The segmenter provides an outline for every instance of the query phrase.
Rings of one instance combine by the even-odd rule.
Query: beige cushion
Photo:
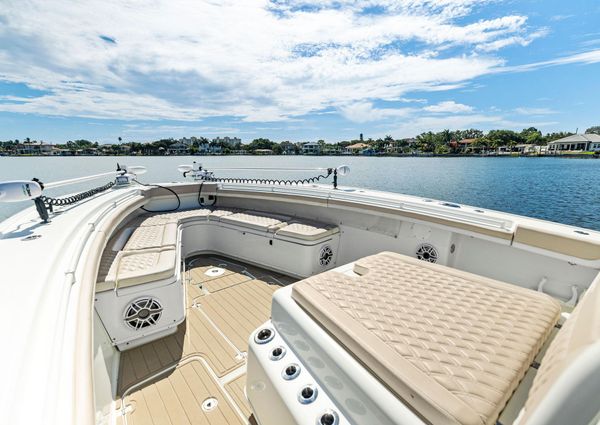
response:
[[[519,423],[526,424],[536,409],[540,407],[549,391],[567,371],[568,367],[574,365],[585,352],[600,343],[600,274],[592,284],[583,298],[575,308],[550,345],[543,359],[530,391],[524,410],[524,416]],[[592,398],[584,405],[595,404],[595,409],[600,409],[600,382],[596,381],[595,390],[591,391],[584,391]],[[562,401],[566,410],[570,404],[575,402],[574,398],[585,394],[573,394],[567,390]],[[600,359],[596,359],[595,365],[591,361],[585,365],[590,368],[590,373],[586,375],[592,377],[591,369],[595,369],[597,375],[600,367]],[[561,409],[560,404],[555,400],[552,407]],[[583,382],[579,387],[584,388]],[[573,418],[572,423],[577,423]],[[589,423],[589,419],[585,423]]]
[[[156,226],[143,226],[135,229],[129,238],[123,249],[126,250],[138,250],[152,248],[158,248],[166,246],[175,246],[177,239],[177,223],[167,223],[169,224]]]
[[[146,213],[140,215],[136,217],[128,223],[128,227],[150,226],[154,226],[165,225],[169,223],[174,223],[178,220],[170,214],[166,213]]]
[[[111,276],[115,276],[117,263],[115,261],[119,251],[114,251],[110,248],[110,244],[104,251],[101,258],[99,269],[97,277],[96,292],[101,292],[115,289],[114,288],[115,284],[114,280],[108,280],[109,273]]]
[[[273,232],[285,225],[285,220],[289,220],[289,217],[275,215],[266,213],[250,211],[244,211],[246,212],[236,213],[229,215],[221,216],[219,221],[226,223],[262,231],[271,231]]]
[[[431,423],[472,424],[493,424],[559,317],[561,306],[547,295],[483,277],[393,253],[386,252],[356,261],[355,270],[360,276],[352,277],[333,271],[311,277],[294,285],[292,296],[306,311],[392,391],[421,416]]]
[[[169,216],[177,222],[180,223],[192,220],[208,220],[208,217],[211,212],[211,210],[207,208],[198,208],[200,209],[187,210],[170,213]]]
[[[555,226],[551,228],[545,227],[546,223],[542,223],[536,226],[520,224],[517,228],[514,238],[514,242],[523,244],[570,256],[592,261],[600,259],[600,243],[590,235],[584,235],[575,233],[575,229],[565,226],[562,228]],[[596,232],[589,231],[587,232],[597,234]]]
[[[112,273],[107,276],[107,281],[114,281],[117,288],[122,288],[156,281],[169,278],[175,275],[176,265],[176,253],[175,248],[167,248],[151,249],[140,251],[122,251],[117,255],[116,262],[116,266],[111,269]]]
[[[313,241],[321,239],[336,233],[339,231],[339,228],[333,225],[329,225],[321,223],[305,221],[307,222],[297,222],[289,224],[276,231],[276,236],[299,239],[309,241]]]
[[[217,208],[210,211],[209,216],[208,215],[209,220],[214,220],[219,221],[221,217],[227,216],[235,213],[239,211],[239,210],[224,208]]]

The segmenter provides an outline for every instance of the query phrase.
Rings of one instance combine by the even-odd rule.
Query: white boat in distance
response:
[[[348,168],[317,170],[321,176],[303,181],[224,179],[195,165],[179,167],[188,182],[151,185],[137,183],[142,167],[120,167],[108,185],[58,200],[44,196],[44,189],[83,180],[77,179],[45,185],[39,181],[0,183],[0,201],[35,200],[35,205],[0,223],[2,326],[3,337],[0,423],[80,425],[105,424],[304,424],[308,425],[447,424],[589,425],[600,419],[600,232],[446,202],[336,185]]]

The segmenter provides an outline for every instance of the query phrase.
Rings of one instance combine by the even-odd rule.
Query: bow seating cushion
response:
[[[471,425],[493,424],[559,318],[560,304],[547,295],[451,268],[388,252],[384,252],[356,261],[354,268],[358,278],[331,271],[307,278],[293,286],[292,297],[303,308],[386,386],[418,414],[430,423],[445,423]]]

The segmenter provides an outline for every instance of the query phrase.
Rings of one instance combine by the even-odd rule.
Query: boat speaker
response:
[[[432,263],[436,263],[439,257],[437,249],[432,245],[427,243],[423,243],[417,248],[416,252],[416,256],[418,259]]]
[[[321,249],[319,253],[319,264],[323,267],[327,266],[330,264],[333,257],[333,252],[332,248],[328,245],[324,245]]]
[[[163,308],[159,301],[150,297],[145,297],[136,300],[130,303],[125,310],[124,319],[126,325],[135,330],[144,329],[156,325],[160,319],[162,315]]]

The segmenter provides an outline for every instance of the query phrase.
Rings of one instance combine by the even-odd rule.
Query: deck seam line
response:
[[[172,370],[176,369],[194,361],[200,361],[203,366],[207,371],[213,381],[223,392],[231,406],[242,420],[243,423],[248,424],[248,420],[243,413],[233,398],[225,387],[225,384],[222,384],[214,371],[203,356],[193,355],[183,359],[177,363],[167,367],[151,375],[145,379],[131,386],[124,391],[121,397],[121,409],[119,409],[125,421],[127,420],[125,411],[126,407],[125,398],[131,394],[136,389],[164,374]],[[158,396],[162,399],[159,392]],[[242,366],[237,369],[240,369],[245,366]]]
[[[237,356],[243,356],[243,354],[233,343],[222,331],[210,318],[203,310],[200,305],[196,304],[195,304],[191,307],[198,310],[209,322],[217,331],[227,342],[234,350],[237,354]]]

